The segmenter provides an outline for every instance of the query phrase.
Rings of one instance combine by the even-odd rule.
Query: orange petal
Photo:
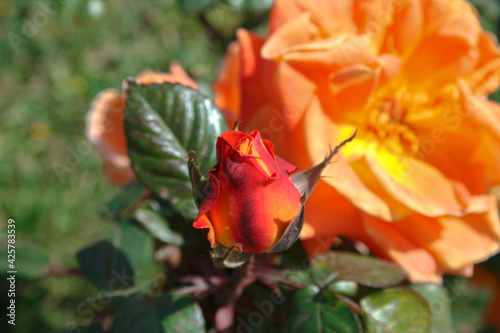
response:
[[[468,84],[471,88],[475,95],[483,95],[490,94],[498,90],[500,83],[500,58],[498,57],[479,67],[479,66],[469,75],[466,78]]]
[[[260,54],[260,50],[264,42],[263,38],[252,32],[242,29],[237,29],[237,37],[241,50],[241,120],[244,122],[242,128],[255,129],[251,127],[246,127],[248,123],[252,121],[256,113],[263,108],[270,104],[268,94],[272,81],[272,77],[276,65],[270,61],[261,58]]]
[[[379,84],[387,83],[386,82],[393,78],[399,73],[401,68],[402,62],[401,58],[395,55],[391,54],[384,54],[377,58],[377,63],[379,64],[382,71],[381,79]]]
[[[365,65],[359,64],[344,67],[330,77],[330,88],[338,103],[340,109],[332,110],[328,110],[328,113],[350,113],[361,110],[370,97],[376,85],[377,85],[380,74],[380,70],[373,70]]]
[[[285,62],[281,62],[277,67],[275,74],[275,89],[278,91],[274,94],[271,94],[271,98],[275,100],[273,104],[278,110],[282,110],[282,118],[287,128],[292,129],[296,127],[310,103],[316,90],[316,85],[289,64]]]
[[[350,236],[355,237],[363,235],[359,215],[359,210],[343,196],[337,192],[334,188],[322,180],[320,180],[306,202],[305,213],[305,224],[300,236],[303,239],[315,238],[319,237],[328,236],[333,239],[333,236]]]
[[[333,69],[338,69],[338,66],[343,66],[360,63],[365,64],[370,64],[376,61],[376,56],[370,48],[369,39],[367,35],[344,34],[341,35],[297,45],[291,48],[285,53],[282,56],[283,61],[311,64],[320,64],[331,67]]]
[[[393,36],[393,41],[394,47],[402,57],[405,57],[413,50],[414,46],[419,40],[423,26],[423,17],[422,2],[419,0],[410,0],[405,2],[401,2],[401,6],[394,12],[394,21],[393,25],[390,29],[390,35]]]
[[[328,251],[332,245],[335,239],[334,235],[325,235],[323,236],[319,236],[314,238],[302,239],[301,240],[302,245],[309,259],[310,258],[314,258],[318,255],[324,253]]]
[[[184,69],[181,65],[181,64],[176,61],[172,61],[170,64],[169,70],[171,83],[179,83],[190,87],[194,89],[199,89],[199,86],[197,84],[189,75]]]
[[[463,1],[455,1],[451,4],[447,1],[431,1],[426,3],[424,10],[426,20],[423,25],[427,29],[423,33],[421,42],[404,64],[403,69],[405,74],[413,84],[429,88],[442,86],[444,83],[452,81],[458,77],[466,75],[475,68],[479,60],[479,53],[476,48],[481,30],[477,16],[473,12],[470,5]],[[436,52],[436,50],[446,50],[446,52]]]
[[[125,107],[125,99],[120,91],[113,89],[107,89],[102,92],[95,98],[87,115],[87,127],[86,132],[89,140],[100,155],[104,162],[104,175],[109,183],[116,186],[124,186],[135,177],[131,167],[131,163],[127,153],[127,148],[123,122]]]
[[[268,25],[269,25],[269,36],[277,30],[287,22],[292,20],[299,16],[303,13],[303,8],[300,7],[299,1],[291,0],[276,0],[270,10]]]
[[[204,215],[200,216],[193,224],[194,227],[198,229],[209,229],[207,237],[208,241],[209,241],[212,248],[215,248],[218,244],[215,238],[214,228],[213,228],[212,224],[206,215],[205,213]]]
[[[296,46],[304,44],[313,40],[319,35],[319,29],[311,22],[310,13],[305,13],[292,20],[287,22],[269,37],[263,46],[261,52],[262,57],[268,59],[275,59],[280,58]]]
[[[323,172],[325,182],[331,185],[340,193],[345,196],[357,207],[375,216],[378,216],[386,220],[392,220],[393,216],[391,209],[386,202],[385,202],[368,188],[359,177],[343,156],[342,150],[334,159],[334,162],[326,167]],[[308,153],[313,164],[317,164],[323,161],[330,148],[335,146],[341,142],[354,132],[354,129],[349,130],[350,133],[341,133],[341,128],[333,123],[324,113],[317,98],[314,98],[305,116],[305,131]],[[343,134],[347,137],[341,137]]]
[[[139,74],[136,78],[136,83],[144,85],[159,84],[167,82],[170,83],[177,83],[185,85],[194,89],[199,89],[198,85],[192,80],[179,63],[173,61],[170,65],[170,73],[166,73],[150,71],[144,71]]]
[[[453,215],[457,216],[463,214],[463,209],[456,195],[452,182],[444,177],[441,172],[432,166],[421,161],[408,156],[398,156],[384,149],[373,145],[368,145],[365,152],[368,165],[375,176],[389,193],[397,200],[405,205],[412,210],[427,216]]]
[[[216,105],[223,113],[227,121],[232,123],[233,122],[240,119],[241,105],[241,71],[240,54],[241,50],[239,45],[236,41],[229,45],[223,62],[216,79],[212,86],[214,91],[214,101]]]
[[[412,282],[441,282],[441,272],[438,264],[431,253],[409,239],[398,230],[394,223],[386,222],[368,215],[363,214],[363,222],[367,233],[372,239],[378,248],[374,250],[394,261],[401,267],[407,271]]]
[[[487,130],[493,138],[500,140],[500,105],[495,102],[488,101],[484,98],[480,98],[473,93],[465,80],[459,78],[458,83],[464,108],[466,113],[465,117],[469,117],[474,121],[482,128]]]
[[[304,0],[284,0],[286,1],[276,0],[270,15],[270,33],[273,33],[282,26],[288,22],[295,19],[303,13],[306,12],[310,13],[314,22],[321,28],[323,34],[328,35],[340,34],[348,32],[355,32],[356,28],[352,19],[353,13],[353,0],[347,0],[310,1]]]
[[[385,0],[359,0],[354,3],[354,20],[358,28],[359,33],[369,36],[370,49],[378,53],[382,48],[387,29],[392,22],[392,17],[394,13],[395,4],[391,1]]]
[[[500,249],[500,223],[494,197],[490,196],[490,206],[488,212],[477,214],[469,214],[461,218],[451,217],[441,217],[436,219],[415,215],[396,224],[396,226],[407,238],[411,239],[434,255],[442,267],[446,269],[455,271],[463,269],[470,265],[484,260],[495,253]]]
[[[500,151],[498,148],[500,144],[500,107],[497,103],[476,97],[470,90],[469,86],[463,80],[459,80],[460,91],[462,96],[464,111],[465,109],[464,122],[473,128],[479,141],[475,146],[473,153],[469,158],[470,163],[486,166],[486,176],[489,179],[484,179],[482,183],[489,183],[489,185],[496,185],[500,183]]]
[[[471,46],[476,44],[481,27],[480,28],[479,17],[475,9],[470,3],[460,0],[436,0],[432,1],[428,1],[424,3],[425,21],[426,35],[430,35],[434,34],[462,39]]]

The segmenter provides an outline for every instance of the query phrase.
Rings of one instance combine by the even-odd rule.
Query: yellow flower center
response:
[[[407,120],[408,115],[422,108],[429,98],[426,94],[411,92],[407,84],[401,81],[395,79],[377,90],[367,105],[366,134],[367,141],[376,141],[393,153],[400,154],[404,153],[412,155],[416,154],[419,149],[419,140],[412,125]]]

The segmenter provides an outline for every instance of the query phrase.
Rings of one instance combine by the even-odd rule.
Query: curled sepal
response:
[[[206,196],[205,193],[205,189],[208,182],[202,175],[200,171],[201,162],[202,158],[197,161],[195,159],[197,155],[195,151],[190,151],[188,155],[188,163],[187,161],[188,166],[189,176],[191,181],[194,200],[197,207],[199,208]]]
[[[267,253],[282,252],[289,249],[297,240],[299,236],[304,223],[304,206],[303,203],[301,209],[299,213],[290,223],[280,239]],[[302,200],[305,200],[305,197],[303,195]]]
[[[242,265],[254,255],[253,253],[245,253],[235,250],[238,246],[238,243],[230,247],[226,247],[222,245],[219,245],[213,249],[212,258],[214,262],[214,266],[222,268],[225,267],[230,268],[234,268],[238,267]]]
[[[294,185],[304,199],[304,201],[308,199],[313,190],[321,176],[322,172],[327,165],[330,164],[332,159],[343,146],[354,139],[356,135],[357,131],[355,131],[352,136],[345,140],[330,151],[329,155],[320,163],[308,169],[295,174],[291,175]]]

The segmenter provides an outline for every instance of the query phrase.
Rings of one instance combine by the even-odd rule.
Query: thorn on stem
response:
[[[338,145],[332,150],[330,145],[329,151],[330,149],[329,155],[325,157],[325,159],[323,163],[326,165],[331,163],[331,159],[337,154],[339,150],[349,142],[353,141],[357,133],[357,128],[354,133],[347,139],[342,142]]]

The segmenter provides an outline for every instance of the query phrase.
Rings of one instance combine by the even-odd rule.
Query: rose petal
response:
[[[334,110],[328,110],[327,114],[335,112],[336,113],[350,113],[362,110],[364,105],[366,104],[379,80],[380,70],[373,70],[368,66],[359,64],[345,67],[330,77],[330,88],[338,103],[340,109]]]
[[[481,29],[476,16],[472,11],[470,5],[463,1],[455,1],[451,6],[448,1],[430,1],[424,9],[426,15],[424,25],[426,29],[419,44],[404,64],[403,71],[412,84],[429,88],[442,86],[445,82],[453,81],[454,78],[464,75],[471,71],[479,61],[479,53],[473,48],[477,43]],[[435,50],[448,50],[445,52],[435,52]]]
[[[295,46],[304,44],[315,39],[319,34],[318,28],[311,21],[310,13],[304,13],[294,19],[287,22],[269,37],[263,46],[261,52],[261,57],[268,59],[275,59],[280,58]]]
[[[366,152],[367,163],[373,173],[389,193],[397,200],[404,204],[412,210],[427,216],[432,216],[453,215],[458,216],[463,214],[463,209],[456,195],[453,184],[443,176],[441,172],[433,167],[421,161],[408,156],[397,156],[383,148],[369,145]],[[439,192],[434,190],[439,188]]]
[[[306,207],[305,226],[301,233],[301,239],[317,238],[327,234],[332,240],[334,236],[351,236],[355,237],[359,236],[363,233],[358,209],[348,200],[331,186],[322,180],[320,180],[306,202]],[[335,210],[333,214],[331,206],[335,206]]]
[[[298,1],[284,0],[275,0],[273,5],[271,8],[269,16],[269,34],[272,34],[288,21],[290,21],[301,15],[303,12],[303,8],[300,7],[300,3]]]
[[[198,85],[192,80],[179,63],[175,62],[171,62],[170,67],[170,73],[166,73],[150,71],[144,71],[139,74],[136,79],[136,83],[144,85],[159,84],[167,82],[170,83],[178,83],[190,87],[194,89],[199,89]]]
[[[284,61],[278,65],[275,74],[276,93],[271,94],[275,106],[282,110],[282,118],[286,126],[291,129],[295,128],[306,110],[313,97],[316,90],[316,85],[300,72]]]
[[[440,283],[442,271],[431,253],[403,235],[397,228],[394,223],[389,223],[363,213],[363,223],[367,233],[375,243],[378,248],[376,251],[386,256],[395,262],[407,271],[412,282],[420,282],[424,281]]]
[[[392,22],[392,18],[394,11],[394,5],[392,1],[384,0],[359,0],[354,3],[354,15],[353,19],[357,26],[359,33],[365,34],[369,36],[370,48],[376,52],[381,50],[385,37],[387,28]]]
[[[335,162],[326,167],[323,172],[325,182],[331,185],[340,193],[345,196],[356,206],[364,211],[387,220],[393,219],[393,215],[390,207],[364,184],[343,156],[343,151],[334,159]],[[342,136],[341,129],[331,121],[322,111],[318,100],[314,99],[306,115],[305,122],[305,128],[306,142],[310,158],[313,164],[318,164],[323,160],[329,150],[329,146],[334,146],[346,139],[348,135]],[[355,130],[349,129],[350,135]],[[356,142],[356,140],[349,144],[350,146]],[[348,145],[346,149],[351,149]]]
[[[283,56],[283,61],[294,63],[319,64],[330,67],[332,69],[338,69],[338,66],[342,66],[360,63],[365,64],[373,63],[376,59],[376,55],[370,50],[369,38],[365,35],[345,34],[342,35],[298,45],[289,49]]]
[[[104,174],[108,182],[115,186],[124,186],[135,177],[131,168],[131,164],[127,154],[127,148],[123,124],[123,119],[125,111],[125,100],[120,91],[113,89],[107,89],[102,92],[95,98],[87,115],[87,137],[103,160]]]
[[[243,122],[243,128],[255,129],[247,126],[249,122],[253,120],[256,113],[269,104],[269,98],[268,93],[272,80],[272,76],[276,65],[270,61],[262,59],[260,55],[260,49],[264,43],[264,39],[252,32],[242,29],[237,29],[237,38],[241,48],[241,119]]]
[[[444,268],[454,270],[459,270],[473,263],[483,261],[500,250],[500,222],[494,197],[490,196],[489,205],[489,209],[486,213],[474,214],[469,214],[461,218],[451,217],[441,217],[437,220],[422,216],[416,215],[402,221],[396,225],[399,230],[416,243],[431,252]]]
[[[422,2],[419,0],[411,0],[401,3],[400,7],[395,10],[394,17],[394,22],[390,30],[389,34],[393,35],[393,42],[394,46],[401,55],[406,57],[413,49],[421,35],[423,24],[423,17]]]
[[[213,226],[206,214],[203,214],[203,215],[197,218],[193,224],[194,227],[198,229],[209,229],[208,233],[207,238],[210,243],[211,247],[214,248],[219,245],[215,238],[215,235]]]
[[[223,62],[216,79],[212,86],[214,91],[214,102],[224,115],[227,121],[231,123],[240,119],[241,107],[241,65],[240,61],[241,53],[240,45],[236,42],[234,42],[229,45]]]

